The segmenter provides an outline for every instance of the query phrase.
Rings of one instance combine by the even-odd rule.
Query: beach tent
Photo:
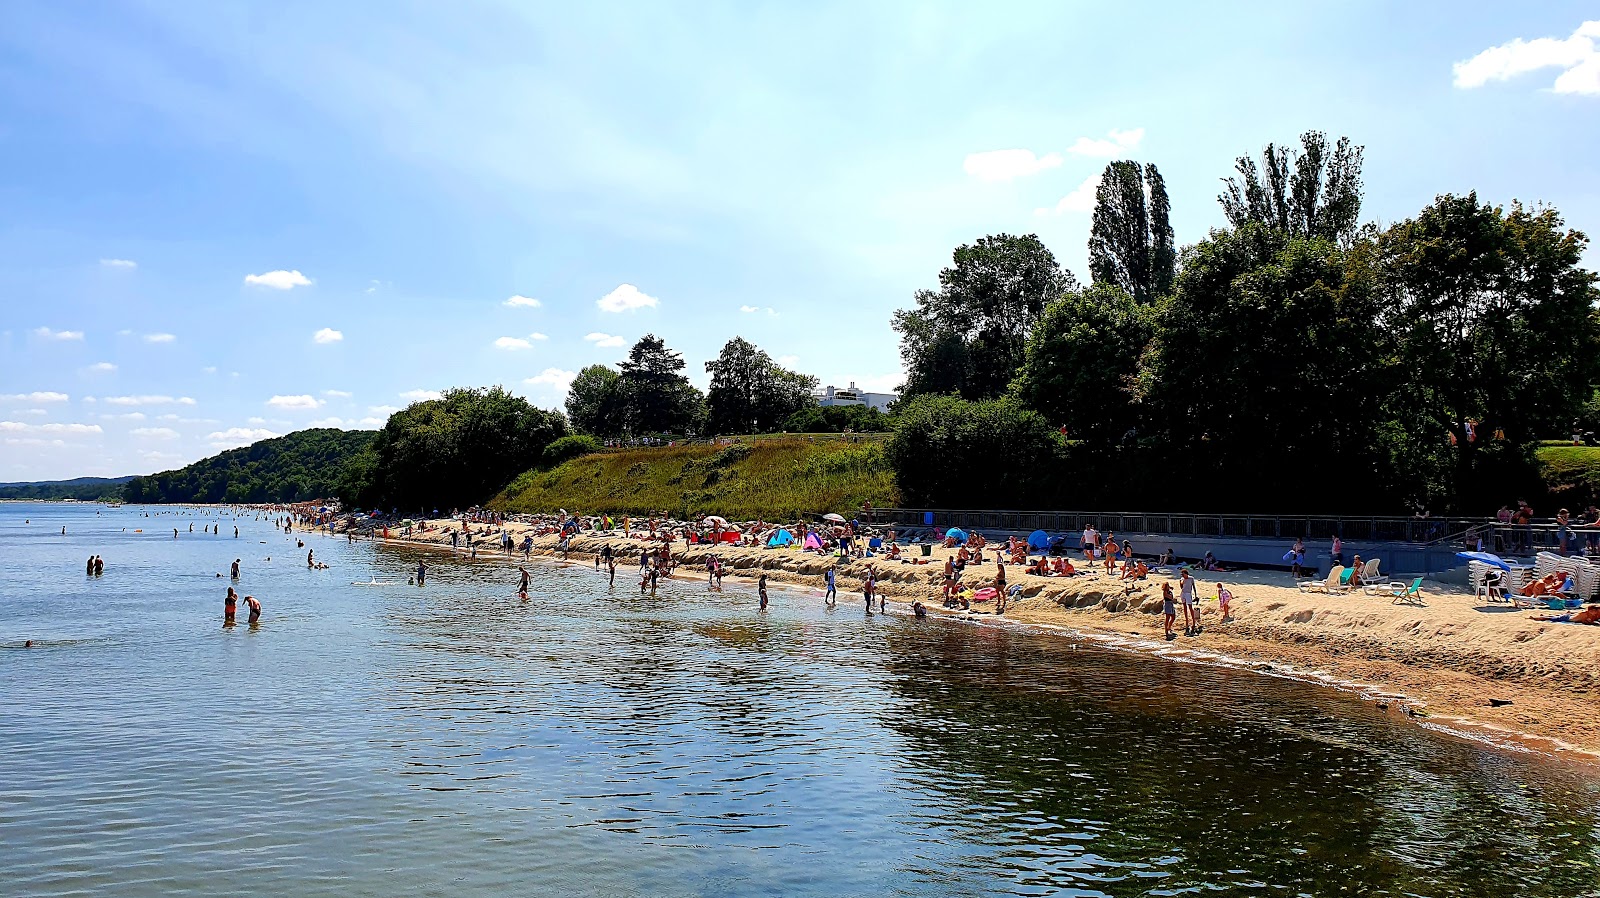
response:
[[[1032,532],[1028,538],[1028,549],[1031,551],[1048,551],[1050,544],[1050,540],[1048,534],[1040,528]]]
[[[954,538],[960,541],[965,542],[968,538],[967,533],[959,528],[949,528],[945,534],[945,538]]]
[[[821,540],[816,533],[811,532],[806,535],[804,542],[804,547],[810,549],[821,549]]]
[[[794,536],[788,529],[778,529],[767,541],[768,547],[779,547],[791,545],[794,541]]]

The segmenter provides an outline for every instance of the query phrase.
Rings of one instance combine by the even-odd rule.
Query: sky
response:
[[[954,247],[991,233],[1035,233],[1083,281],[1095,177],[1112,158],[1157,163],[1168,186],[1178,242],[1193,243],[1224,223],[1216,197],[1236,158],[1316,128],[1365,146],[1365,220],[1394,223],[1446,191],[1556,206],[1573,228],[1600,233],[1600,8],[1593,3],[847,3],[543,4],[500,2],[59,3],[10,0],[0,8],[0,482],[150,473],[306,426],[377,427],[391,410],[449,387],[499,385],[558,409],[574,371],[620,360],[637,337],[653,332],[684,355],[692,381],[705,387],[704,363],[737,334],[825,384],[891,390],[903,376],[890,314],[932,286]]]

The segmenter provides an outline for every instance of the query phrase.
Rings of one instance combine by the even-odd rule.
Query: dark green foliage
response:
[[[809,405],[789,417],[783,424],[783,430],[792,433],[879,433],[891,430],[893,418],[878,409],[866,406],[825,406]]]
[[[1268,144],[1263,153],[1261,167],[1246,155],[1238,158],[1235,166],[1240,179],[1226,178],[1227,189],[1218,198],[1231,225],[1236,229],[1252,222],[1295,237],[1316,237],[1348,243],[1356,236],[1361,206],[1363,147],[1352,146],[1348,138],[1341,137],[1330,150],[1325,132],[1309,131],[1302,134],[1300,151]]]
[[[447,390],[440,399],[415,403],[392,415],[372,445],[366,482],[349,484],[345,497],[356,506],[405,509],[466,507],[486,500],[519,474],[541,463],[546,446],[567,433],[565,419],[558,413],[542,410],[499,387]]]
[[[898,426],[884,450],[903,500],[909,506],[935,505],[977,508],[1018,508],[1045,507],[1053,498],[1059,474],[1051,468],[1061,449],[1061,441],[1045,417],[1011,399],[969,401],[953,396],[919,396],[905,402],[898,411]]]
[[[660,338],[648,333],[631,348],[628,360],[620,363],[619,400],[623,420],[620,432],[625,435],[640,435],[665,433],[686,434],[697,432],[704,426],[706,413],[704,396],[681,373],[685,366],[680,353],[668,349]]]
[[[565,405],[570,426],[577,432],[606,437],[621,436],[625,421],[621,400],[620,375],[608,366],[596,363],[581,370],[571,384]]]
[[[1134,161],[1115,161],[1107,165],[1098,187],[1089,243],[1089,263],[1094,284],[1118,288],[1141,303],[1148,303],[1171,292],[1174,277],[1176,254],[1170,220],[1170,204],[1163,181],[1155,165],[1150,163],[1143,169]]]
[[[59,481],[0,483],[0,499],[13,500],[50,500],[73,499],[84,501],[102,500],[116,501],[122,498],[123,486],[134,478],[133,476],[114,478],[85,477]]]
[[[570,434],[552,441],[543,451],[543,464],[547,467],[553,467],[573,458],[600,451],[604,448],[595,438],[586,434]]]
[[[708,429],[711,434],[744,434],[765,433],[778,430],[789,416],[815,403],[816,378],[790,371],[775,363],[768,354],[741,338],[736,336],[724,346],[717,359],[706,363],[705,368],[712,376],[706,402],[709,410]]]
[[[239,503],[293,502],[335,498],[351,464],[369,448],[377,434],[372,431],[346,431],[329,428],[304,430],[224,452],[180,469],[134,478],[123,488],[123,498],[129,503]]]
[[[1397,384],[1394,406],[1406,438],[1424,443],[1445,458],[1432,464],[1449,470],[1448,491],[1466,502],[1495,503],[1506,465],[1531,466],[1529,448],[1539,437],[1569,435],[1593,394],[1600,334],[1595,321],[1596,275],[1580,267],[1588,239],[1565,226],[1554,209],[1528,210],[1515,203],[1509,211],[1468,196],[1443,195],[1416,217],[1393,226],[1376,241],[1388,304],[1378,326],[1395,337],[1399,364],[1407,376]],[[1467,440],[1467,421],[1476,421],[1477,440]],[[1489,439],[1501,431],[1505,440]]]
[[[1142,304],[1116,286],[1097,285],[1089,289],[1069,293],[1046,308],[1029,341],[1026,358],[1014,388],[1022,402],[1045,415],[1051,422],[1066,427],[1070,439],[1112,443],[1138,424],[1137,379],[1141,359],[1155,332],[1156,309]]]
[[[901,391],[906,395],[953,392],[972,399],[1001,396],[1021,365],[1030,329],[1048,303],[1077,284],[1071,273],[1062,268],[1036,235],[1016,236],[1003,234],[986,237],[955,249],[952,265],[941,271],[939,291],[917,291],[915,309],[896,311],[893,326],[901,334],[901,353],[908,377]]]

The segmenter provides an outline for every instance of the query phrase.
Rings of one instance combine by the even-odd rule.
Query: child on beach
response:
[[[1232,594],[1220,581],[1216,584],[1218,592],[1219,609],[1221,616],[1221,622],[1226,623],[1231,622],[1231,604]]]
[[[837,599],[836,576],[834,568],[830,567],[825,573],[825,578],[826,588],[824,597],[825,603],[830,606],[836,603]]]
[[[1175,638],[1174,628],[1176,616],[1176,609],[1170,581],[1163,581],[1161,586],[1163,601],[1163,607],[1165,634],[1166,639],[1170,641]]]

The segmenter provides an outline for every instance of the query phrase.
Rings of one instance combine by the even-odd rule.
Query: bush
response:
[[[600,451],[603,446],[594,437],[584,434],[572,434],[555,440],[545,447],[543,454],[543,464],[547,467],[554,467],[570,459]]]
[[[1054,497],[1056,478],[1053,466],[1064,447],[1058,435],[1043,417],[1012,399],[969,401],[953,396],[918,396],[899,408],[899,422],[885,450],[904,501],[909,505],[960,508],[1042,508]]]

